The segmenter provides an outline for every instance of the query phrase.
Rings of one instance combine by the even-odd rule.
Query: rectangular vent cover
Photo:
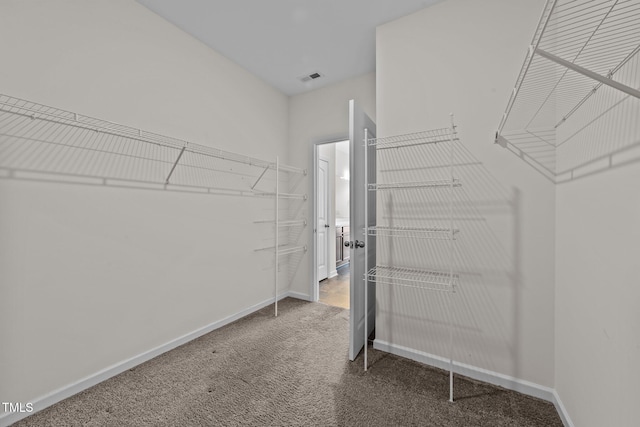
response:
[[[306,82],[320,78],[323,75],[319,74],[321,73],[315,72],[308,75],[303,76],[299,78],[301,82]]]

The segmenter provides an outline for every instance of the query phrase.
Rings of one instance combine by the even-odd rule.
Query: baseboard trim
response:
[[[566,409],[561,400],[559,395],[555,389],[492,371],[470,365],[459,363],[454,361],[454,372],[471,378],[545,400],[553,403],[559,415],[564,427],[575,427]],[[413,360],[432,366],[446,370],[449,370],[449,360],[445,358],[399,345],[396,345],[380,340],[375,339],[373,344],[374,348],[383,351]]]
[[[284,297],[290,297],[306,301],[311,301],[310,295],[294,291],[288,291],[285,295]]]
[[[556,390],[554,390],[553,393],[554,400],[553,401],[555,407],[563,423],[564,427],[575,427],[575,426],[570,417]]]
[[[453,372],[473,379],[499,386],[548,401],[555,404],[554,390],[551,388],[513,377],[470,365],[453,361]],[[445,370],[449,370],[449,360],[445,358],[399,345],[392,344],[376,339],[374,342],[374,348]]]
[[[261,302],[220,320],[126,360],[106,368],[98,372],[43,396],[32,400],[34,411],[30,413],[6,413],[0,415],[0,427],[6,427],[16,422],[80,392],[177,347],[261,309],[273,303],[273,297]],[[454,362],[454,372],[475,379],[516,391],[552,402],[556,408],[565,427],[575,427],[556,390],[530,382],[469,365]],[[379,340],[374,340],[374,348],[432,366],[447,370],[449,369],[449,362],[445,358],[402,346],[392,344]],[[278,296],[278,300],[290,297],[306,301],[310,301],[309,295],[293,291],[288,291]]]
[[[17,412],[0,414],[0,427],[6,427],[16,422],[95,385],[175,348],[259,310],[273,303],[273,297],[249,307],[234,314],[212,323],[138,355],[108,367],[100,371],[45,395],[30,401],[33,405],[34,411],[30,413],[23,413]],[[307,295],[289,291],[279,295],[278,300],[288,297],[309,300]]]
[[[338,274],[337,269],[330,272],[330,274],[328,276],[329,279],[334,277],[338,276]]]

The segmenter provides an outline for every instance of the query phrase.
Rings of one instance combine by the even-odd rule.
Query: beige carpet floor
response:
[[[274,318],[271,306],[182,346],[20,421],[17,426],[176,426],[410,426],[563,426],[554,408],[550,403],[461,377],[455,378],[456,403],[448,403],[448,373],[372,349],[370,353],[371,368],[364,374],[361,357],[353,364],[347,360],[348,328],[348,310],[286,298],[279,305],[279,316]]]

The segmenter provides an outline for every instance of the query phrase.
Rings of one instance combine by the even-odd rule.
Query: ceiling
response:
[[[375,27],[417,11],[442,0],[188,0],[136,0],[140,3],[186,32],[286,94],[293,95],[321,87],[373,71],[375,67]],[[300,78],[316,72],[321,74],[321,78],[301,83]]]

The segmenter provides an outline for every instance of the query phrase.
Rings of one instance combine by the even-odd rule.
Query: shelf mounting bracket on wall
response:
[[[251,187],[252,191],[255,188],[265,174],[269,169],[269,166],[267,166],[260,175],[255,182]]]
[[[172,175],[186,148],[186,144],[181,150],[174,163],[166,179],[165,184],[166,185],[168,185],[170,180],[171,176]]]

